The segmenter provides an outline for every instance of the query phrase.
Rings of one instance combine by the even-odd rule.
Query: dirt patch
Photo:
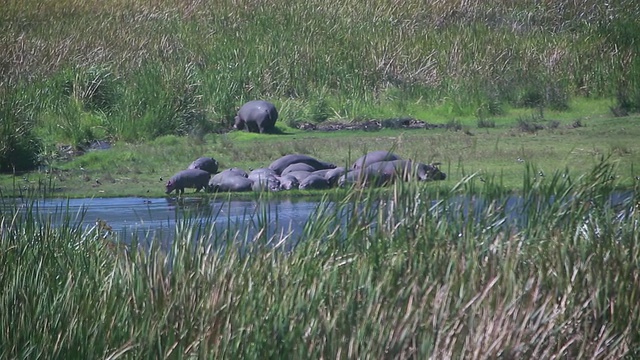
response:
[[[412,118],[393,118],[395,119],[373,120],[375,119],[353,122],[339,122],[333,121],[316,124],[308,122],[302,122],[297,125],[297,128],[302,130],[317,131],[359,130],[370,131],[377,131],[383,129],[427,129],[444,128],[447,126],[443,124],[433,124]]]

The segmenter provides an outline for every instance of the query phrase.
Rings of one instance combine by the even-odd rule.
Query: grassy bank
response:
[[[632,188],[640,175],[638,168],[640,161],[640,118],[635,116],[613,118],[608,112],[609,101],[584,101],[573,103],[573,112],[545,112],[542,118],[537,111],[526,111],[493,119],[493,127],[480,127],[477,119],[469,117],[445,123],[449,128],[408,130],[386,129],[375,131],[362,130],[329,132],[303,131],[283,127],[285,133],[278,135],[266,135],[237,132],[207,135],[201,138],[191,137],[164,136],[148,142],[137,144],[118,142],[110,149],[93,151],[71,159],[54,158],[40,171],[15,175],[0,175],[0,191],[3,196],[21,196],[33,192],[56,197],[108,197],[129,196],[164,197],[164,182],[199,156],[211,156],[219,160],[221,169],[236,166],[246,169],[266,166],[284,154],[303,153],[340,165],[349,165],[359,156],[371,150],[390,149],[406,158],[411,158],[426,163],[441,162],[440,168],[449,175],[446,181],[426,185],[432,189],[445,189],[453,187],[463,177],[476,173],[484,179],[500,178],[506,188],[519,190],[528,162],[545,176],[566,169],[576,176],[587,173],[601,156],[606,156],[618,167],[615,182],[619,187]]]
[[[206,244],[216,239],[193,236],[197,231],[188,224],[176,227],[176,239],[168,253],[157,246],[147,251],[113,245],[117,239],[97,228],[83,230],[59,213],[62,226],[52,226],[53,221],[37,222],[37,210],[28,208],[23,212],[3,214],[0,230],[0,314],[0,358],[194,358],[430,358],[580,358],[613,359],[638,356],[640,316],[638,285],[638,194],[616,208],[608,202],[614,168],[602,161],[581,177],[558,173],[541,182],[530,167],[522,183],[523,209],[514,215],[496,182],[469,178],[459,182],[450,192],[437,199],[415,186],[399,187],[380,200],[393,211],[379,211],[381,202],[368,192],[348,194],[334,209],[321,206],[305,229],[305,241],[294,252],[284,253],[274,238],[268,247],[260,237],[251,252],[241,251],[231,242],[222,253]],[[503,225],[504,219],[512,214],[521,219],[520,227]],[[485,206],[470,208],[459,196],[474,201],[486,200]],[[344,223],[338,230],[334,225],[338,211],[343,211]]]
[[[236,107],[252,98],[272,99],[281,110],[281,119],[292,126],[299,121],[319,122],[337,118],[353,119],[410,116],[426,119],[444,116],[448,121],[461,116],[485,118],[510,112],[514,108],[570,109],[573,97],[616,98],[614,106],[620,113],[637,111],[640,106],[640,77],[638,7],[631,0],[570,2],[510,1],[462,2],[453,0],[432,2],[292,1],[145,1],[111,0],[101,2],[6,0],[0,19],[0,113],[4,120],[0,133],[0,170],[25,169],[52,152],[58,143],[81,146],[97,138],[135,143],[167,135],[201,135],[228,128]]]

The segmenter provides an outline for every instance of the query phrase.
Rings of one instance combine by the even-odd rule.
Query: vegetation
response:
[[[638,225],[638,149],[640,97],[640,10],[635,1],[415,1],[254,1],[6,0],[0,13],[0,164],[0,191],[0,358],[430,358],[635,358],[640,356],[640,323]],[[348,163],[364,151],[388,147],[422,162],[440,161],[449,179],[437,184],[401,184],[386,190],[343,191],[335,202],[323,202],[305,225],[300,244],[290,250],[289,238],[216,232],[214,214],[202,225],[187,216],[177,223],[172,243],[121,240],[103,221],[88,229],[63,209],[51,216],[38,212],[37,196],[159,196],[164,179],[200,155],[213,155],[225,166],[259,167],[286,153],[303,152],[334,163]],[[271,99],[281,111],[280,136],[227,132],[237,105],[255,98]],[[296,129],[301,122],[325,123],[402,117],[415,118],[443,125],[438,129],[337,132],[306,132]],[[114,145],[109,151],[90,151],[76,157],[99,139]]]
[[[529,166],[519,202],[490,180],[480,184],[476,175],[464,178],[446,194],[436,199],[417,186],[398,186],[392,192],[354,191],[333,206],[321,205],[304,228],[301,242],[294,251],[286,251],[289,236],[266,238],[262,232],[246,242],[242,234],[215,235],[212,216],[204,225],[184,219],[176,225],[175,240],[169,245],[137,243],[121,244],[105,222],[84,230],[63,212],[44,219],[33,205],[5,213],[0,224],[0,314],[0,357],[5,358],[248,358],[522,358],[636,358],[640,349],[640,295],[638,291],[638,191],[626,192],[622,201],[611,197],[616,168],[604,160],[578,179],[563,171],[537,178]]]
[[[463,177],[476,173],[483,179],[499,177],[506,188],[516,190],[521,187],[527,161],[546,174],[567,169],[575,176],[589,172],[600,156],[606,156],[619,167],[617,185],[623,188],[632,188],[637,181],[640,158],[640,120],[639,116],[615,117],[608,114],[609,101],[572,101],[572,112],[546,111],[542,118],[536,110],[514,110],[512,115],[492,118],[494,127],[479,127],[474,116],[458,118],[455,123],[434,129],[400,129],[325,131],[305,131],[288,128],[281,123],[282,135],[251,134],[244,132],[206,135],[200,139],[192,137],[164,136],[139,144],[116,142],[111,149],[90,151],[81,156],[63,157],[54,151],[40,171],[15,175],[0,175],[0,195],[14,197],[36,192],[55,197],[121,197],[126,196],[163,197],[165,180],[201,156],[212,156],[219,161],[221,169],[237,166],[246,169],[264,167],[284,154],[303,153],[340,165],[349,165],[358,157],[370,150],[391,149],[404,157],[427,163],[440,162],[440,167],[448,176],[447,180],[428,186],[432,188],[450,189]],[[285,196],[302,194],[286,192]]]
[[[408,116],[429,119],[432,115],[446,122],[460,116],[490,117],[523,107],[563,110],[570,108],[572,97],[616,99],[611,109],[622,116],[640,108],[639,10],[633,0],[561,2],[519,1],[405,1],[400,3],[388,1],[278,1],[141,1],[5,0],[0,18],[0,92],[3,123],[0,159],[3,170],[23,167],[12,160],[26,150],[30,155],[25,167],[60,143],[82,148],[96,139],[137,143],[166,135],[200,135],[228,129],[236,107],[248,99],[265,98],[277,102],[284,122],[293,125],[300,121],[324,121],[337,118],[358,119]],[[26,128],[11,120],[18,108],[23,108],[33,125]],[[11,142],[23,134],[40,140],[43,146]]]

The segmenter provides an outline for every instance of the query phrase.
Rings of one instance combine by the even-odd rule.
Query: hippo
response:
[[[276,191],[280,190],[280,182],[277,177],[274,171],[270,169],[266,168],[259,168],[251,171],[248,177],[253,183],[252,187],[254,191]]]
[[[293,163],[285,168],[281,173],[281,175],[285,175],[293,171],[306,171],[313,172],[317,170],[314,166],[304,163]]]
[[[300,184],[307,176],[311,175],[311,172],[305,171],[294,171],[287,174],[285,175],[287,176],[291,176],[295,177],[298,181]]]
[[[287,190],[298,189],[299,187],[299,180],[295,177],[291,175],[285,175],[278,177],[278,179],[280,183],[280,189],[283,190]]]
[[[222,172],[217,174],[210,179],[208,183],[208,190],[212,192],[235,192],[252,191],[253,181],[243,176],[236,174],[232,172]]]
[[[168,194],[175,190],[178,195],[184,194],[184,188],[195,188],[197,193],[202,189],[206,189],[208,185],[210,177],[210,173],[204,170],[196,169],[186,169],[188,170],[183,170],[177,173],[168,180],[166,184],[166,193]]]
[[[235,118],[234,127],[239,130],[243,130],[244,129],[250,132],[257,132],[262,133],[269,132],[273,130],[278,117],[278,113],[275,105],[267,101],[259,100],[254,100],[246,103],[240,107]]]
[[[248,175],[249,178],[253,178],[254,180],[259,177],[276,176],[277,174],[272,170],[268,168],[255,168],[257,169],[252,169]]]
[[[215,159],[208,157],[200,157],[192,162],[188,167],[188,169],[198,169],[206,171],[212,174],[217,173],[218,169],[218,163]]]
[[[417,168],[417,173],[419,180],[424,181],[434,181],[445,180],[447,176],[446,173],[442,172],[438,167],[439,163],[435,163],[429,164],[418,163]]]
[[[288,154],[290,155],[285,155],[274,161],[269,165],[269,168],[275,171],[278,175],[282,175],[283,170],[292,164],[300,163],[304,163],[312,166],[316,170],[327,169],[331,169],[336,167],[335,165],[330,163],[319,160],[307,155],[301,154]]]
[[[340,166],[333,169],[329,169],[325,174],[325,179],[328,181],[331,186],[335,186],[338,182],[339,178],[346,173],[346,171],[345,167]]]
[[[311,171],[312,174],[317,175],[318,175],[324,178],[329,171],[334,170],[332,169],[320,169],[322,170],[317,170]]]
[[[364,168],[369,165],[377,162],[384,161],[401,160],[401,157],[395,154],[388,151],[382,150],[376,150],[378,151],[373,151],[366,154],[357,159],[353,164],[352,167],[354,169]]]
[[[212,176],[211,179],[212,182],[218,182],[220,178],[221,179],[225,177],[232,176],[238,176],[246,178],[248,177],[248,174],[243,170],[239,168],[230,168],[222,171]]]
[[[384,161],[375,163],[368,166],[366,169],[373,173],[378,173],[384,177],[390,177],[390,180],[395,180],[400,179],[406,181],[416,178],[421,181],[445,180],[446,174],[442,172],[434,165],[430,165],[412,161],[413,160],[394,160],[392,161]]]
[[[246,178],[248,177],[248,173],[244,170],[240,168],[234,167],[223,170],[221,173],[236,175],[241,176]]]
[[[280,182],[276,176],[272,176],[270,177],[262,177],[253,181],[252,190],[257,192],[264,191],[271,191],[273,192],[281,190]]]
[[[326,189],[330,187],[328,181],[322,176],[312,173],[301,181],[299,185],[299,189],[303,190],[318,189]]]
[[[347,185],[357,185],[362,187],[373,186],[379,186],[387,183],[392,180],[391,176],[379,171],[379,169],[369,167],[365,168],[353,169],[340,176],[337,182],[339,187],[343,187]]]

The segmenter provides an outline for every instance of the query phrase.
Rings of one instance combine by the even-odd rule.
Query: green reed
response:
[[[160,242],[124,244],[102,224],[83,229],[76,214],[59,213],[51,217],[42,216],[35,205],[20,211],[5,205],[0,228],[0,286],[0,357],[15,358],[165,358],[321,358],[361,357],[426,358],[534,358],[571,357],[619,358],[638,355],[640,340],[635,330],[640,323],[638,283],[638,198],[634,191],[629,200],[615,207],[610,202],[612,165],[603,160],[588,175],[572,178],[561,172],[540,177],[532,165],[519,196],[521,207],[512,207],[514,198],[489,179],[480,184],[476,175],[465,178],[447,194],[434,197],[427,184],[400,184],[384,192],[354,189],[340,200],[323,200],[304,227],[302,240],[294,250],[287,247],[287,234],[246,239],[247,233],[216,233],[217,214],[211,214],[204,224],[181,220],[176,226],[174,241],[168,247]],[[265,227],[274,217],[263,207],[247,214],[256,218],[251,226]],[[510,215],[518,220],[514,223],[504,223]]]
[[[6,59],[0,83],[3,92],[28,94],[40,128],[54,128],[61,123],[68,129],[51,140],[79,143],[105,137],[132,141],[149,139],[168,134],[197,134],[230,127],[236,107],[248,99],[268,98],[283,106],[282,120],[293,121],[332,117],[360,118],[374,115],[385,109],[405,109],[416,102],[438,109],[450,117],[473,114],[499,114],[505,106],[545,107],[562,110],[568,108],[570,97],[616,97],[621,111],[634,111],[638,109],[637,82],[638,7],[630,0],[545,3],[525,0],[517,1],[462,2],[453,0],[432,2],[348,1],[283,1],[272,3],[256,1],[163,1],[153,2],[111,0],[97,4],[69,1],[8,1],[0,18],[0,48]],[[308,110],[300,120],[296,112],[288,112],[286,103],[295,100]],[[326,108],[318,115],[313,108],[318,101],[326,101]]]

